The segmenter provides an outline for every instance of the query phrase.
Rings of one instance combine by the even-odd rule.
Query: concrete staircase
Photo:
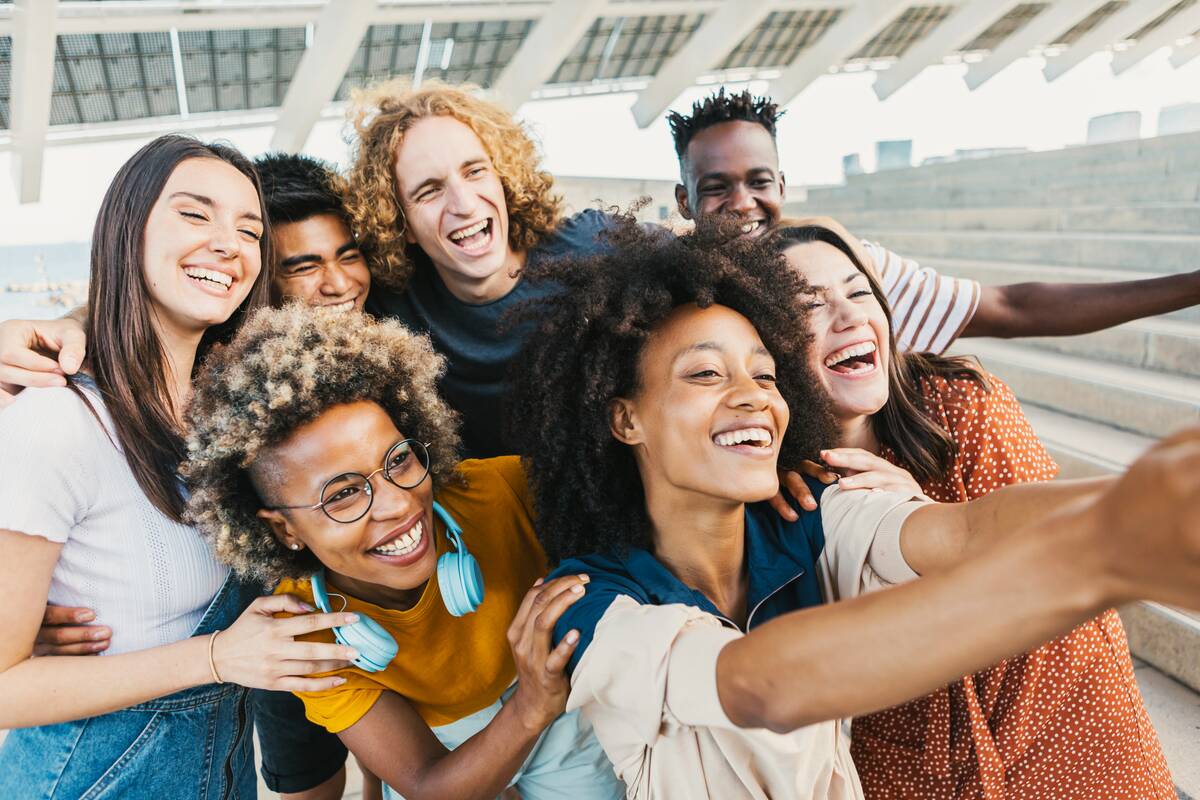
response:
[[[1193,134],[951,163],[851,177],[845,186],[810,189],[805,202],[789,204],[785,214],[834,216],[856,234],[939,271],[996,285],[1029,281],[1113,281],[1200,270],[1200,134]],[[1200,420],[1200,305],[1081,337],[1009,340],[963,339],[953,352],[973,354],[1013,387],[1033,425],[1068,477],[1108,474],[1122,469],[1156,439]],[[1150,604],[1121,609],[1133,650],[1142,663],[1137,672],[1182,795],[1200,798],[1200,616]]]

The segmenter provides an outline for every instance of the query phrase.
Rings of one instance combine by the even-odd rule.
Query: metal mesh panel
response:
[[[430,50],[422,79],[439,79],[449,82],[469,82],[489,87],[520,47],[533,25],[533,19],[434,23],[430,29]],[[418,24],[370,26],[361,43],[334,99],[342,100],[348,98],[352,89],[380,80],[398,76],[414,77],[424,28]]]
[[[992,50],[999,46],[1003,41],[1026,25],[1050,4],[1043,2],[1041,3],[1027,3],[1016,6],[995,22],[968,44],[962,48],[963,51]]]
[[[10,129],[10,110],[9,105],[11,93],[11,74],[12,46],[11,37],[0,36],[0,129]]]
[[[653,76],[667,58],[675,54],[691,36],[703,21],[703,14],[632,17],[600,17],[595,20],[587,32],[564,59],[549,80],[549,85]]]
[[[925,36],[954,10],[954,6],[929,5],[910,7],[903,12],[850,59],[900,58],[914,44]]]
[[[259,29],[203,31],[183,31],[179,32],[181,56],[189,109],[193,113],[214,111],[241,110],[280,106],[305,48],[305,32],[303,28]]]
[[[1091,14],[1076,24],[1061,35],[1053,40],[1053,44],[1069,45],[1073,43],[1113,14],[1123,9],[1127,4],[1126,0],[1114,0],[1097,9]]]
[[[1181,1],[1128,37],[1130,39],[1135,40],[1139,39],[1165,24],[1169,23],[1172,17],[1191,6],[1195,5],[1196,0],[1181,0]],[[1179,31],[1179,37],[1188,35],[1188,31]]]
[[[164,32],[65,35],[57,37],[50,124],[54,125],[104,122],[175,114],[179,112],[172,65],[169,36]]]
[[[834,24],[843,11],[838,8],[787,12],[772,12],[718,65],[718,69],[725,69],[784,66],[791,63],[801,51],[819,39],[830,25]]]

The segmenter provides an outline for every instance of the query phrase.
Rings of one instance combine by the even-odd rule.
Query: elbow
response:
[[[796,688],[779,686],[762,670],[743,666],[740,642],[734,642],[724,648],[718,660],[717,671],[718,692],[721,705],[728,719],[738,727],[764,729],[783,735],[807,723],[796,719],[794,698],[787,695]]]

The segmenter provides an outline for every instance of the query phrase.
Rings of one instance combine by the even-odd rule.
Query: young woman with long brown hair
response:
[[[919,797],[931,800],[1013,800],[1068,796],[1168,800],[1176,795],[1159,743],[1142,703],[1122,625],[1116,611],[1109,610],[1050,643],[966,677],[926,697],[854,721],[851,750],[867,799],[886,800]],[[1008,386],[967,358],[898,351],[885,293],[847,238],[831,228],[785,221],[769,235],[775,247],[813,288],[808,321],[811,335],[810,367],[830,398],[840,431],[839,448],[825,452],[826,461],[854,473],[840,481],[843,486],[920,492],[939,502],[965,503],[1009,484],[1053,479],[1059,469],[1037,437]]]
[[[0,611],[0,728],[12,729],[0,749],[0,796],[59,798],[253,797],[255,786],[245,686],[281,689],[324,689],[338,680],[297,677],[345,664],[352,655],[344,646],[295,642],[292,636],[352,620],[353,614],[317,615],[294,597],[251,598],[261,587],[239,583],[214,559],[203,539],[182,519],[186,497],[176,470],[184,454],[182,415],[195,365],[211,344],[228,337],[246,313],[266,303],[269,243],[257,172],[236,149],[165,135],[144,146],[119,171],[103,200],[93,235],[87,331],[90,348],[83,372],[64,387],[29,389],[0,418],[0,576],[9,596]],[[90,607],[115,633],[103,657],[30,657],[46,603]],[[292,620],[273,619],[282,610],[304,615]]]

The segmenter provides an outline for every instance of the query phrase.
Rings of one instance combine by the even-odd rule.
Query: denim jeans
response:
[[[49,800],[145,800],[165,798],[184,800],[252,800],[257,796],[251,732],[252,715],[245,688],[231,684],[212,684],[196,687],[112,713],[76,721],[11,731],[0,746],[0,798],[45,798]],[[193,635],[203,635],[229,626],[261,590],[260,586],[241,583],[231,575],[212,601]]]

